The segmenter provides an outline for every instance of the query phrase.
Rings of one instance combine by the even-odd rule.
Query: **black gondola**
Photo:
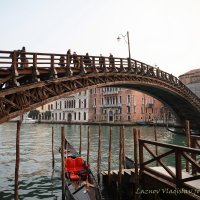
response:
[[[77,152],[71,144],[65,139],[65,155],[66,153],[65,160],[65,164],[66,184],[66,195],[67,199],[80,200],[100,200],[102,199],[100,190],[99,186],[96,181],[95,178],[90,169],[89,166]]]

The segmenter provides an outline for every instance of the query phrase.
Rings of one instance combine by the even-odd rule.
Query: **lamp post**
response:
[[[120,41],[122,36],[124,39],[124,40],[128,45],[129,61],[131,59],[130,46],[129,34],[128,30],[127,33],[125,35],[119,34],[117,38],[118,41]],[[127,41],[126,39],[127,37]],[[120,36],[121,36],[121,37],[120,37]]]

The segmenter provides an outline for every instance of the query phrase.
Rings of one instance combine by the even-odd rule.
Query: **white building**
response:
[[[85,90],[87,91],[83,91],[71,96],[63,98],[54,102],[53,105],[53,107],[51,115],[51,120],[55,122],[55,121],[60,122],[87,122],[89,117],[89,99],[90,101],[89,94],[89,90]]]

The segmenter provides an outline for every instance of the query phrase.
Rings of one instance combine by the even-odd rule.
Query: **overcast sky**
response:
[[[116,38],[121,34],[125,34],[129,30],[131,49],[131,57],[151,65],[157,65],[161,69],[176,76],[178,76],[192,69],[200,68],[200,0],[0,0],[0,19],[1,23],[0,27],[0,50],[10,50],[19,49],[24,45],[27,51],[36,52],[65,53],[69,48],[79,54],[84,54],[87,52],[91,55],[97,55],[101,54],[108,56],[111,52],[114,56],[121,57],[128,57],[128,48],[126,43],[122,39],[119,43]]]

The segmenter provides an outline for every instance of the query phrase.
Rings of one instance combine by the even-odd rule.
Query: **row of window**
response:
[[[113,96],[109,97],[103,97],[101,100],[101,104],[104,105],[115,105],[122,104],[122,96]],[[146,104],[148,103],[153,104],[155,100],[154,99],[149,97],[148,99],[142,98],[142,104]],[[126,100],[127,104],[129,104],[130,106],[131,101],[131,96],[129,95],[127,95],[127,102]],[[133,99],[134,105],[136,105],[136,101],[135,96],[132,97]],[[94,100],[94,106],[96,106],[96,97]]]
[[[79,121],[81,120],[85,120],[83,121],[87,120],[87,116],[86,112],[82,113],[81,112],[75,113],[77,112],[73,113],[65,113],[59,112],[61,113],[52,113],[52,115],[51,115],[53,120],[58,121],[69,121],[67,122],[79,120]]]
[[[60,109],[60,110],[64,108],[65,109],[72,108],[76,108],[76,100],[68,100],[66,101],[56,101],[55,104],[55,109]],[[86,108],[87,106],[87,99],[82,99],[84,100],[79,99],[79,103],[78,107],[81,108]],[[48,107],[48,109],[49,111],[54,109],[53,106],[53,104],[49,104]],[[42,111],[44,109],[43,105],[42,107]]]

